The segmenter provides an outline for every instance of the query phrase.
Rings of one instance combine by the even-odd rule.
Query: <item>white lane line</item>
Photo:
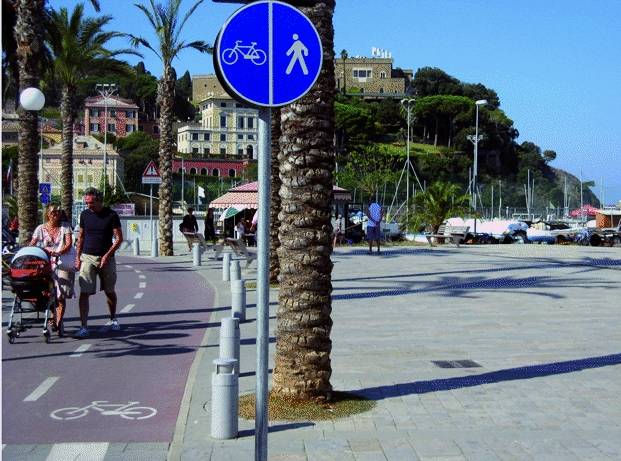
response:
[[[125,265],[125,267],[130,269],[133,267],[130,265]]]
[[[77,460],[75,459],[94,461],[103,461],[106,455],[110,443],[57,443],[59,444],[54,444],[45,461],[56,461]]]
[[[135,272],[139,274],[143,272],[140,270],[135,270]]]
[[[36,401],[48,391],[55,383],[60,377],[48,377],[30,394],[22,401],[27,402],[32,402]]]
[[[70,355],[70,357],[79,357],[85,352],[92,347],[92,344],[83,344],[78,347],[73,354]]]
[[[135,306],[135,304],[128,304],[120,310],[120,313],[127,313],[131,311]]]
[[[140,282],[139,284],[139,288],[143,289],[146,288],[146,282]]]
[[[139,274],[139,279],[146,279],[146,276],[141,274],[140,276]]]
[[[134,299],[141,299],[143,297],[144,293],[142,292],[138,292],[134,297]]]

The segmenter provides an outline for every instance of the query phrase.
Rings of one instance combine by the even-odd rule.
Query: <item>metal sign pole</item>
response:
[[[269,256],[270,198],[271,130],[271,109],[262,107],[259,111],[258,142],[258,213],[259,213],[256,233],[258,250],[257,293],[257,356],[255,424],[255,461],[267,461],[268,413],[268,358],[269,336]]]
[[[153,189],[153,184],[150,184],[150,227],[151,241],[151,245],[153,245],[153,219],[152,207]]]

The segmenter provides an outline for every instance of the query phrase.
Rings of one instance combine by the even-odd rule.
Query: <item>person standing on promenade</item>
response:
[[[383,209],[379,204],[370,199],[367,211],[368,223],[367,221],[366,235],[369,246],[369,254],[372,254],[372,242],[375,241],[377,246],[377,253],[380,254],[380,225],[383,218]]]
[[[194,210],[191,206],[187,210],[187,214],[183,218],[182,222],[179,227],[182,233],[195,233],[199,230],[198,224],[196,218],[193,214]],[[188,246],[190,251],[193,249],[190,242],[188,239]]]
[[[209,208],[205,217],[205,228],[204,232],[205,240],[211,240],[214,245],[216,242],[215,226],[214,221],[214,217],[213,208]]]
[[[110,328],[115,332],[121,329],[116,317],[117,298],[115,287],[117,277],[116,270],[115,253],[123,241],[121,225],[118,214],[109,208],[103,205],[103,194],[97,189],[90,187],[84,192],[84,201],[87,207],[81,214],[79,224],[80,229],[77,241],[77,248],[76,267],[80,269],[79,278],[80,291],[79,304],[81,327],[75,337],[84,339],[90,335],[87,325],[89,308],[89,297],[96,293],[96,286],[97,276],[100,280],[100,289],[105,292],[110,315],[111,324]]]

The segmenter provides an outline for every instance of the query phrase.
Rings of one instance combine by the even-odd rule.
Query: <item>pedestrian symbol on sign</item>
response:
[[[308,50],[304,44],[299,40],[298,34],[293,34],[292,39],[293,37],[294,42],[285,55],[289,56],[293,53],[293,55],[286,70],[286,74],[290,75],[296,62],[298,62],[301,68],[304,75],[308,75],[308,69],[304,60],[304,56],[308,56]]]

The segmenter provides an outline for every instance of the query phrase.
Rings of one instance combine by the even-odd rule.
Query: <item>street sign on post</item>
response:
[[[277,1],[262,0],[246,5],[237,10],[224,24],[217,38],[214,53],[214,65],[220,81],[231,94],[250,104],[263,107],[277,107],[286,105],[300,98],[314,85],[322,66],[323,51],[319,34],[310,20],[301,12],[291,5]]]
[[[142,177],[142,184],[161,184],[162,180],[159,172],[155,163],[155,162],[151,161],[147,166],[144,171]]]
[[[241,7],[225,22],[218,35],[214,51],[214,65],[219,81],[231,96],[250,105],[259,106],[258,167],[258,222],[256,235],[258,251],[257,274],[257,348],[255,434],[255,461],[267,461],[268,409],[269,287],[270,172],[271,150],[271,108],[287,105],[304,96],[316,82],[322,67],[323,51],[320,36],[308,17],[291,5],[278,1],[260,0]]]
[[[40,202],[44,205],[50,204],[51,198],[52,184],[50,183],[39,183]]]

